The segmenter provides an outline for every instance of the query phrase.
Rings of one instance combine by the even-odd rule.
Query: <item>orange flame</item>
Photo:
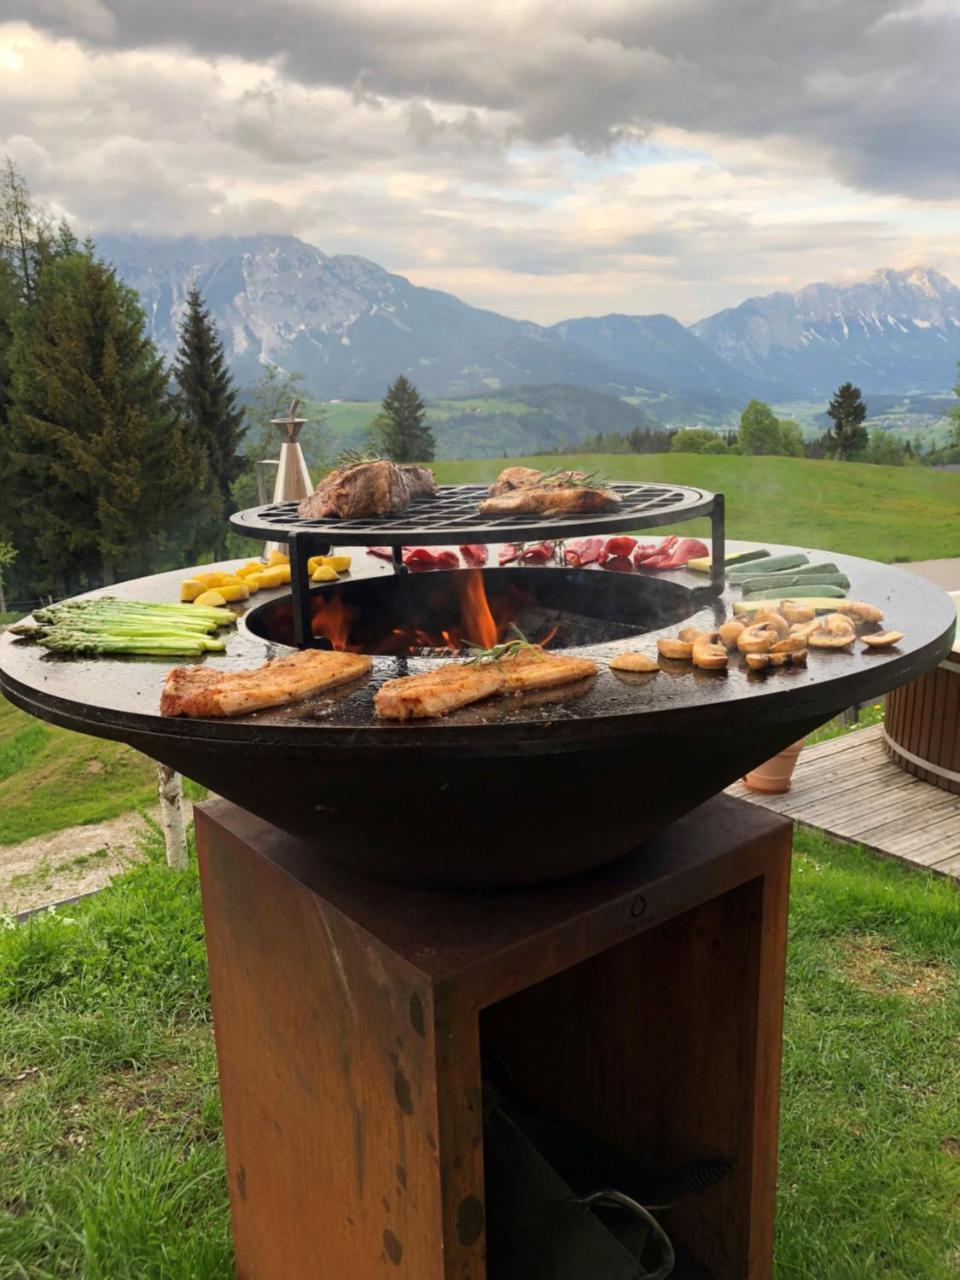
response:
[[[314,602],[312,625],[313,634],[330,640],[335,650],[345,651],[350,649],[349,640],[351,624],[357,614],[357,610],[345,604],[338,594],[332,594]]]
[[[374,621],[374,635],[368,635],[370,620],[359,608],[346,603],[338,590],[316,593],[312,600],[312,630],[314,635],[328,640],[336,651],[367,652],[385,655],[400,655],[422,651],[460,652],[468,641],[488,649],[506,638],[511,624],[521,613],[525,597],[523,593],[506,593],[496,599],[492,608],[485,591],[483,571],[479,568],[471,568],[451,575],[459,602],[459,617],[454,617],[455,609],[449,600],[443,602],[450,610],[450,620],[446,627],[439,626],[433,635],[412,621],[395,626],[386,634],[377,634]],[[531,635],[531,639],[544,646],[549,645],[560,628],[555,624],[543,637]]]
[[[484,588],[482,571],[478,568],[472,568],[456,576],[455,582],[461,606],[461,616],[464,638],[484,647],[491,647],[498,642],[498,626],[491,611]]]

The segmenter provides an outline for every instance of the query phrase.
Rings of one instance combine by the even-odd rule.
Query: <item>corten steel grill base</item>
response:
[[[679,1268],[676,1277],[767,1280],[771,1270],[786,921],[791,825],[744,802],[719,796],[648,842],[642,853],[576,882],[536,890],[469,894],[398,888],[345,871],[280,831],[222,800],[198,807],[197,830],[238,1276],[246,1280],[498,1280],[486,1273],[481,1048],[489,1050],[542,1111],[627,1150],[647,1172],[661,1172],[689,1159],[730,1157],[737,1163],[729,1178],[661,1215],[665,1228],[700,1265]]]

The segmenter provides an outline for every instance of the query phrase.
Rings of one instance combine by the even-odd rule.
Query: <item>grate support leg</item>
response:
[[[718,594],[722,594],[725,588],[725,572],[724,563],[726,555],[725,530],[725,501],[723,493],[714,494],[711,516],[711,559],[712,563],[711,578],[712,589]]]
[[[311,589],[308,562],[311,554],[329,554],[329,544],[321,543],[306,534],[295,534],[289,541],[294,641],[298,649],[318,647],[312,631]]]

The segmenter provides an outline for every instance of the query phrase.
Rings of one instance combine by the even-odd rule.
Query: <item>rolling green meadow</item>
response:
[[[626,481],[666,482],[701,487],[725,494],[728,537],[818,547],[892,563],[960,556],[960,474],[920,467],[891,467],[780,457],[751,457],[685,454],[565,455],[432,463],[440,483],[487,483],[506,465],[568,466]]]
[[[220,1116],[196,869],[172,873],[163,864],[158,834],[147,838],[146,859],[90,900],[0,931],[0,1148],[0,1280],[228,1280],[233,1274]],[[788,968],[775,1280],[955,1280],[960,1262],[960,1083],[955,1063],[960,1030],[960,893],[955,883],[885,861],[806,832],[796,836]]]

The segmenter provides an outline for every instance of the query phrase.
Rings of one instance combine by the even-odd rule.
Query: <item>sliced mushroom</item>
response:
[[[718,630],[718,634],[720,641],[726,648],[731,649],[735,648],[739,637],[745,629],[747,624],[737,619],[732,619],[723,623]]]
[[[820,649],[840,649],[845,648],[852,644],[856,637],[855,629],[850,619],[839,613],[833,613],[821,619],[818,627],[808,635],[807,642],[809,647]]]
[[[755,623],[745,628],[737,640],[737,646],[740,651],[746,654],[767,652],[779,638],[779,633],[775,628],[765,623]]]
[[[811,620],[793,624],[790,629],[789,635],[799,637],[805,640],[814,631],[820,627],[820,620],[816,616]]]
[[[695,666],[702,669],[711,670],[727,669],[728,663],[728,657],[726,648],[718,639],[718,631],[701,633],[693,642],[692,651],[692,659]]]
[[[752,625],[766,624],[773,627],[781,637],[786,635],[789,629],[789,625],[785,618],[778,612],[772,609],[765,609],[757,612],[754,616]]]
[[[784,600],[781,604],[781,614],[789,624],[805,623],[816,619],[816,611],[814,606],[806,605],[796,601]]]
[[[882,610],[868,603],[852,601],[838,601],[834,610],[839,613],[853,616],[860,621],[876,623],[883,621],[884,617]]]
[[[833,612],[820,618],[818,629],[834,635],[855,634],[856,630],[854,622],[848,617],[837,612]]]
[[[640,652],[626,652],[619,655],[610,662],[611,669],[623,671],[647,673],[658,672],[660,668],[655,660]]]
[[[683,642],[692,644],[701,633],[703,629],[695,627],[685,627],[678,632],[678,639]]]
[[[750,653],[746,655],[745,660],[748,667],[753,670],[760,670],[772,667],[780,667],[788,665],[805,665],[807,656],[807,649],[790,652],[776,652]]]
[[[880,648],[889,647],[898,644],[904,637],[904,633],[892,630],[864,635],[860,637],[863,643],[873,648]]]
[[[692,656],[692,642],[666,637],[657,640],[658,653],[665,658],[679,660],[690,660]]]
[[[771,666],[769,653],[758,652],[756,653],[748,653],[745,659],[747,666],[752,670],[760,670]]]
[[[796,634],[788,635],[775,643],[769,651],[773,654],[789,654],[805,650],[807,646],[807,642],[806,637]]]

